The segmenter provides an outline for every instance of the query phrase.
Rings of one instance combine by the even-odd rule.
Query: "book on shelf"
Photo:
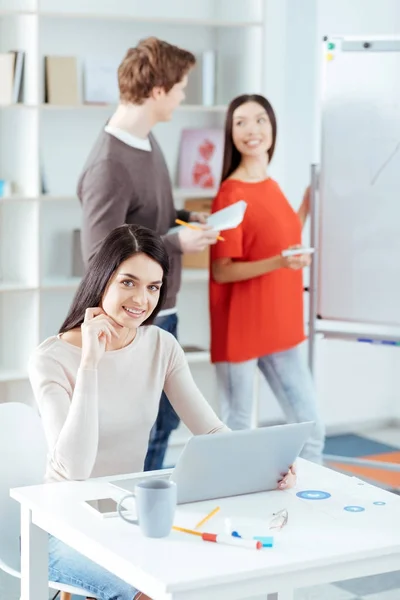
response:
[[[182,131],[179,156],[179,187],[184,188],[217,188],[221,177],[224,140],[224,133],[223,129],[208,129],[185,129]]]
[[[18,103],[23,101],[23,78],[25,58],[25,52],[18,50],[14,50],[10,52],[14,55],[14,65],[13,86],[12,103]]]
[[[0,54],[0,79],[1,83],[0,88],[0,104],[5,105],[18,103],[22,101],[23,89],[23,75],[25,55],[25,51],[13,50],[6,53]]]
[[[216,55],[215,51],[209,50],[202,53],[202,104],[205,106],[212,106],[215,104],[216,90],[215,88],[216,84]]]
[[[196,55],[196,66],[189,75],[188,82],[185,92],[186,97],[185,104],[209,106],[215,105],[216,101],[216,52],[213,50],[207,50],[200,54]]]
[[[80,104],[78,85],[78,77],[77,58],[72,56],[45,56],[45,102],[49,104],[58,105],[76,105]]]

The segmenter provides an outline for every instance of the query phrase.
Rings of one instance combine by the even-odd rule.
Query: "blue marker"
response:
[[[273,547],[274,539],[273,537],[267,536],[254,536],[253,539],[262,542],[263,547]],[[232,536],[234,537],[241,538],[242,536],[236,531],[232,531]]]
[[[262,542],[263,547],[268,547],[272,548],[274,544],[274,538],[269,536],[254,536],[253,539],[258,541]]]
[[[400,342],[397,342],[393,340],[379,340],[371,338],[358,338],[357,340],[358,342],[376,344],[386,345],[393,346],[400,346]]]

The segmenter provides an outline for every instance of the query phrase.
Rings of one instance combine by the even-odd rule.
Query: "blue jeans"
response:
[[[82,555],[57,539],[53,536],[49,536],[49,566],[48,573],[49,581],[57,582],[82,588],[100,600],[133,600],[138,593],[138,590],[103,568]]]
[[[161,396],[158,414],[156,421],[150,433],[149,445],[144,465],[144,471],[158,470],[162,469],[170,435],[172,431],[178,427],[180,420],[174,409],[172,407],[164,391]],[[178,317],[176,313],[174,314],[156,318],[155,325],[169,332],[177,338]]]
[[[304,355],[302,345],[298,345],[286,351],[266,355],[260,358],[238,363],[216,363],[219,403],[221,420],[229,427],[234,430],[251,428],[254,376],[257,365],[267,381],[282,409],[288,422],[315,421],[315,426],[311,436],[304,446],[300,456],[314,462],[321,463],[325,437],[325,428],[318,410],[314,383]]]

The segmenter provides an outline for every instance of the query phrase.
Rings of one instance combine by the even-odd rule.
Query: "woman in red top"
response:
[[[302,269],[310,264],[310,255],[300,255],[284,258],[281,253],[285,249],[301,245],[301,232],[309,210],[309,194],[307,190],[298,213],[293,210],[277,183],[267,173],[276,142],[276,118],[270,103],[260,95],[244,95],[232,100],[228,110],[225,128],[225,145],[222,180],[219,192],[213,204],[213,213],[240,200],[247,201],[247,209],[242,224],[235,229],[224,232],[224,240],[211,249],[210,304],[211,326],[211,357],[216,366],[222,419],[231,429],[245,429],[251,426],[254,372],[258,366],[271,387],[289,422],[315,421],[316,425],[312,436],[303,448],[302,457],[321,463],[324,440],[324,427],[318,412],[313,381],[304,356],[303,289]]]

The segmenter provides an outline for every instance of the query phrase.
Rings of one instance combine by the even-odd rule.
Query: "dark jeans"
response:
[[[164,391],[161,397],[157,419],[150,433],[149,445],[144,465],[144,471],[157,470],[162,469],[164,459],[168,444],[168,440],[172,431],[178,427],[180,420],[178,416],[172,407]],[[169,332],[177,339],[177,334],[178,318],[176,313],[162,317],[156,318],[155,325]]]

